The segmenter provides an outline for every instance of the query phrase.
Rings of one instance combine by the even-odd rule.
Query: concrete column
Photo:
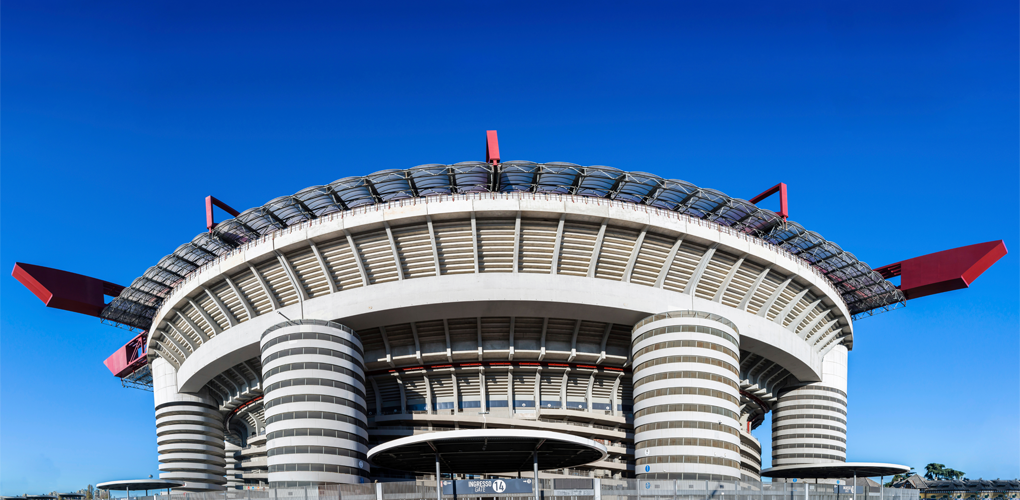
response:
[[[739,421],[739,332],[732,322],[717,315],[693,311],[677,311],[661,315],[635,329],[632,334],[634,413],[635,469],[638,479],[725,480],[740,480]]]
[[[533,454],[533,482],[534,480],[533,488],[534,496],[535,500],[539,500],[540,494],[540,488],[538,462],[538,449],[536,448]]]
[[[267,435],[267,458],[270,486],[285,487],[312,486],[326,484],[355,484],[367,479],[369,467],[365,456],[368,440],[363,347],[355,331],[338,324],[319,320],[301,320],[281,323],[264,331],[261,342],[265,416]]]
[[[848,352],[845,346],[839,345],[828,352],[823,359],[822,381],[782,391],[773,410],[772,425],[772,466],[811,463],[846,462],[847,402],[847,364]]]
[[[200,394],[182,394],[177,391],[176,371],[173,366],[161,358],[155,358],[151,364],[153,378],[156,427],[161,479],[184,481],[186,486],[177,489],[192,492],[218,490],[225,490],[226,479],[224,437],[221,415],[214,400],[204,392]]]

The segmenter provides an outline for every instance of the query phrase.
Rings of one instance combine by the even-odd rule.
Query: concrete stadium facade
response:
[[[773,410],[773,465],[846,460],[847,354],[853,343],[852,314],[837,287],[810,262],[758,237],[709,220],[635,203],[572,195],[494,192],[413,197],[340,211],[271,231],[193,270],[176,283],[155,311],[148,337],[162,478],[184,480],[190,490],[211,490],[255,484],[285,486],[407,477],[393,471],[372,470],[364,455],[370,447],[401,436],[452,429],[547,429],[593,439],[605,444],[609,457],[580,469],[596,477],[728,480],[760,477],[761,445],[750,433]]]

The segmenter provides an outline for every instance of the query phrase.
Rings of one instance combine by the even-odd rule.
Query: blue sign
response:
[[[645,485],[646,489],[650,489],[651,488],[651,484],[648,482],[646,482]]]
[[[645,472],[649,472],[650,470],[650,466],[648,465],[646,465],[645,470]]]
[[[795,477],[793,480],[792,478],[792,482],[796,483],[798,481]]]
[[[533,479],[473,479],[471,480],[455,480],[457,481],[445,480],[442,481],[442,493],[445,495],[458,495],[485,494],[492,495],[499,494],[532,493]]]

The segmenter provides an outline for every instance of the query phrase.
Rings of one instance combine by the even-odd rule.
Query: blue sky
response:
[[[1020,477],[1018,297],[1018,10],[1016,2],[734,2],[674,3],[436,2],[397,4],[160,2],[84,3],[8,1],[2,5],[2,134],[0,200],[0,495],[75,489],[101,481],[158,475],[151,393],[121,388],[101,362],[133,335],[81,315],[47,309],[8,274],[16,261],[56,267],[125,284],[204,228],[203,197],[212,194],[241,210],[312,185],[389,168],[484,159],[484,129],[498,129],[503,160],[566,161],[651,172],[748,198],[780,181],[789,183],[791,216],[874,266],[953,247],[1003,238],[1011,253],[966,290],[915,300],[907,308],[858,321],[850,366],[849,459],[923,465],[935,461],[983,478]],[[767,444],[769,421],[756,432]]]

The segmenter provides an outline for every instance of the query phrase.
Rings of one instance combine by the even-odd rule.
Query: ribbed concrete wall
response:
[[[249,438],[247,447],[241,450],[240,455],[240,464],[242,471],[242,476],[246,485],[264,486],[268,481],[268,473],[266,451],[266,444],[265,435]]]
[[[227,489],[243,489],[244,482],[240,466],[241,456],[240,448],[236,445],[229,442],[225,442],[225,449]]]
[[[740,435],[741,469],[741,480],[747,480],[760,481],[761,463],[761,446],[756,438],[742,429]]]
[[[157,440],[161,479],[184,481],[186,486],[178,489],[185,491],[223,490],[226,482],[224,435],[221,416],[211,398],[201,395],[181,394],[177,392],[176,374],[173,366],[161,359],[153,359],[151,366],[153,377]]]
[[[826,355],[823,361],[823,381],[781,392],[773,412],[772,427],[773,432],[772,461],[773,466],[808,463],[846,462],[846,437],[848,410],[847,399],[847,349],[843,346],[837,346]]]
[[[239,325],[282,308],[340,293],[401,281],[464,274],[509,273],[585,277],[607,282],[626,283],[687,294],[766,318],[797,334],[819,352],[850,331],[842,299],[817,271],[748,236],[724,233],[712,223],[691,221],[687,234],[678,234],[676,221],[632,209],[617,212],[599,211],[585,203],[561,202],[541,211],[526,211],[522,200],[518,200],[477,200],[468,205],[447,205],[451,211],[430,216],[424,207],[403,207],[384,224],[374,217],[359,221],[359,216],[315,225],[316,241],[302,241],[307,234],[298,230],[279,237],[280,241],[252,245],[251,249],[208,271],[222,276],[183,285],[163,306],[154,323],[150,343],[151,351],[179,367],[205,343]],[[601,224],[583,212],[600,213]],[[577,215],[560,214],[559,211],[578,211]],[[712,237],[727,243],[712,243]]]
[[[682,311],[656,316],[650,321],[639,322],[633,333],[633,375],[636,472],[641,479],[734,480],[740,479],[739,396],[739,333],[733,323],[721,317],[692,311]]]
[[[283,487],[343,483],[352,484],[367,481],[369,467],[366,458],[368,433],[365,403],[365,381],[363,347],[355,332],[338,324],[321,321],[295,321],[281,324],[267,330],[261,340],[269,482],[271,486]]]

